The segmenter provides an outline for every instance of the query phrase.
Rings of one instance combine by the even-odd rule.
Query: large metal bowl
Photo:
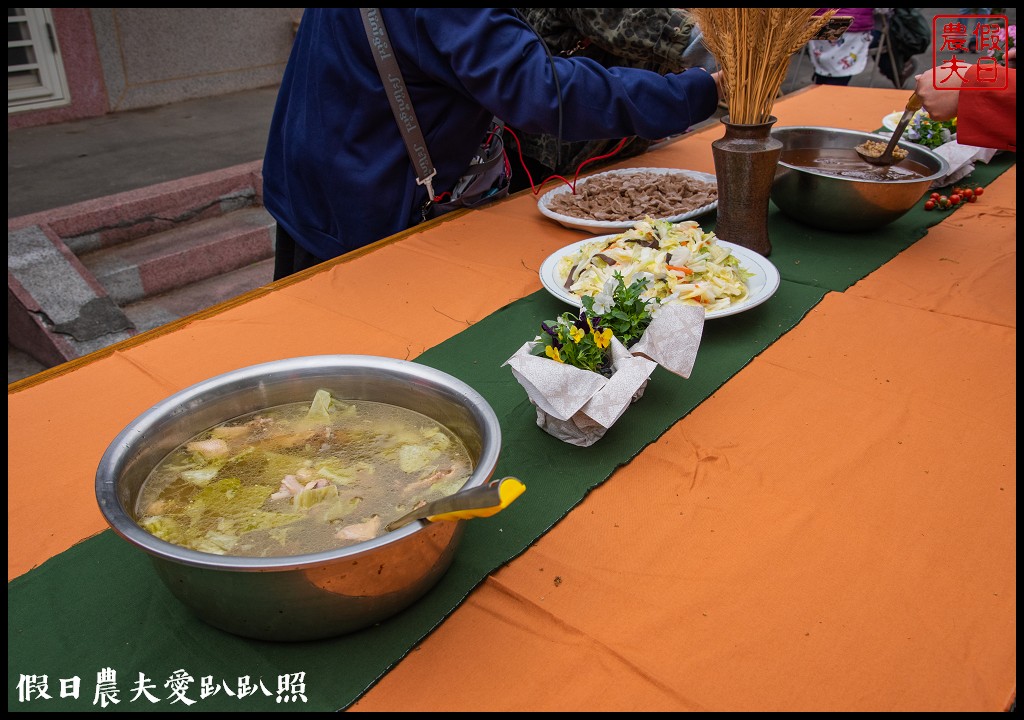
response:
[[[268,640],[293,641],[317,639],[349,633],[388,618],[416,601],[439,580],[451,564],[463,532],[464,521],[416,522],[372,540],[333,551],[302,555],[263,558],[213,555],[188,549],[159,539],[137,525],[134,510],[142,482],[166,454],[197,433],[237,416],[280,404],[310,400],[321,387],[337,397],[384,402],[418,411],[444,424],[464,442],[475,464],[465,489],[487,484],[496,466],[501,444],[500,426],[493,410],[479,392],[446,373],[412,362],[371,356],[328,355],[286,359],[239,369],[202,382],[170,396],[132,421],[110,444],[98,465],[95,492],[101,512],[115,532],[150,556],[161,579],[175,596],[207,623],[237,635]]]
[[[877,229],[901,217],[925,195],[934,181],[948,174],[948,164],[945,159],[921,145],[901,140],[897,145],[908,151],[908,159],[923,165],[929,170],[926,176],[907,180],[872,180],[832,175],[779,160],[771,192],[771,199],[787,215],[810,226],[831,231],[856,232]],[[772,129],[771,135],[783,143],[782,151],[802,149],[851,149],[867,140],[885,140],[877,134],[826,127],[797,126]]]

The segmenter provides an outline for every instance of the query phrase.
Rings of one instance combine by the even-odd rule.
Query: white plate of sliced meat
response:
[[[696,171],[666,168],[623,168],[596,174],[579,179],[574,189],[565,184],[544,194],[538,201],[538,208],[543,215],[567,227],[593,233],[604,233],[630,229],[636,221],[647,217],[677,222],[691,219],[717,208],[717,183],[715,175]]]

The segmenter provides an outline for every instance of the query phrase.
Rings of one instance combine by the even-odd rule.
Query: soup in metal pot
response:
[[[795,166],[810,169],[825,174],[856,179],[875,181],[889,181],[914,180],[930,176],[932,172],[924,165],[908,158],[888,166],[873,165],[862,159],[853,148],[811,148],[809,149],[791,149],[782,151],[779,161]]]
[[[326,390],[319,390],[311,403],[292,403],[241,416],[200,433],[168,454],[143,483],[135,513],[140,526],[165,541],[207,553],[260,557],[303,554],[339,548],[379,536],[390,521],[426,503],[460,490],[472,473],[472,459],[462,442],[448,428],[418,412],[379,402],[334,399]]]

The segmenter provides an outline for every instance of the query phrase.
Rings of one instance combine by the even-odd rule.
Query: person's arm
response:
[[[957,141],[962,144],[1005,150],[1016,151],[1016,88],[1015,69],[1008,69],[1002,66],[994,66],[996,80],[983,82],[978,80],[978,65],[971,65],[962,76],[937,67],[917,76],[915,91],[922,100],[923,107],[932,119],[941,121],[957,117]],[[950,75],[936,86],[932,77],[940,77]],[[987,86],[992,89],[972,89]]]
[[[957,116],[959,97],[959,90],[964,79],[956,73],[950,73],[948,78],[936,85],[935,78],[942,78],[943,72],[942,68],[937,67],[928,70],[916,76],[915,92],[921,100],[923,108],[932,120],[941,121],[949,120]]]
[[[992,83],[994,89],[962,89],[959,93],[959,105],[957,113],[957,140],[962,144],[1012,151],[1016,152],[1016,70],[997,66],[999,78]],[[977,78],[978,65],[968,70],[964,88],[981,85]],[[1004,76],[1006,88],[998,89],[1003,83]]]
[[[571,141],[634,135],[654,139],[677,134],[715,114],[719,97],[714,76],[699,68],[665,75],[637,68],[605,68],[590,59],[550,57],[537,35],[511,12],[492,8],[447,10],[420,8],[414,11],[418,45],[425,50],[414,59],[417,70],[469,96],[513,127],[535,133],[557,133],[561,114],[562,139]],[[392,33],[392,42],[399,47],[404,46]],[[416,82],[415,78],[406,77],[411,89]]]

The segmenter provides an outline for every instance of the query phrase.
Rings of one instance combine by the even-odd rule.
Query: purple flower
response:
[[[561,342],[557,330],[551,327],[544,322],[542,322],[541,325],[542,330],[552,337],[553,341],[552,344],[556,347],[561,347]]]

